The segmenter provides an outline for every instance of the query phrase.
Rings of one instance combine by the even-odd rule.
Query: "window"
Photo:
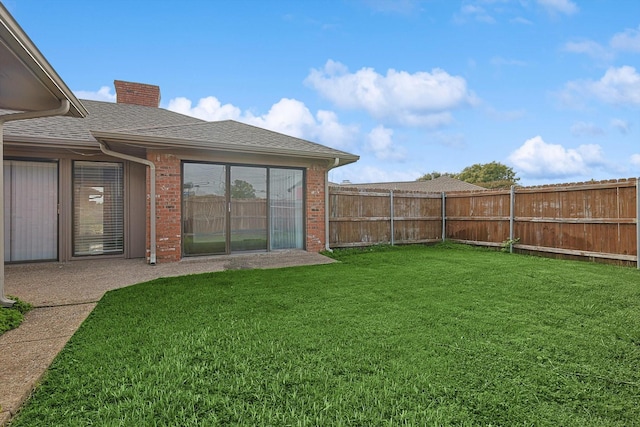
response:
[[[73,169],[73,185],[74,191],[73,212],[73,251],[75,256],[118,254],[123,253],[124,231],[123,186],[123,167],[122,163],[75,161]]]
[[[258,251],[282,249],[304,248],[304,172],[300,169],[271,168],[262,166],[252,166],[194,163],[184,162],[183,167],[183,246],[184,256],[227,253],[243,251]]]

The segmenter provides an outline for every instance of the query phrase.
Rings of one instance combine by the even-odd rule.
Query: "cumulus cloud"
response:
[[[578,7],[575,3],[570,0],[537,0],[538,4],[548,11],[550,13],[560,13],[568,15],[574,14],[578,12]]]
[[[575,136],[597,136],[602,135],[605,133],[603,129],[592,123],[582,122],[575,122],[571,127],[571,133]]]
[[[170,99],[168,106],[169,110],[199,118],[207,121],[234,120],[261,127],[277,132],[296,137],[315,141],[331,147],[342,149],[348,149],[356,139],[359,131],[358,126],[341,124],[335,112],[320,110],[314,115],[303,102],[293,99],[283,98],[272,106],[266,114],[255,115],[247,111],[243,112],[240,108],[231,104],[222,104],[216,97],[210,96],[200,99],[194,107],[191,100],[181,97]]]
[[[111,87],[107,86],[103,86],[97,91],[84,91],[82,90],[78,91],[74,91],[74,93],[78,99],[92,100],[99,101],[112,102],[116,102],[116,94],[111,92]]]
[[[339,107],[345,109],[364,110],[377,120],[396,123],[407,126],[420,126],[434,128],[451,123],[453,119],[450,110],[466,106],[473,105],[477,102],[474,95],[468,90],[465,78],[453,76],[440,69],[435,69],[430,72],[417,72],[413,74],[404,71],[388,70],[386,75],[381,75],[371,68],[363,68],[354,73],[349,72],[346,66],[330,59],[322,69],[312,69],[304,82]]]
[[[525,175],[532,178],[563,178],[582,175],[588,175],[593,168],[604,166],[605,162],[601,146],[594,144],[581,145],[574,149],[568,149],[558,144],[548,144],[539,135],[528,140],[510,155],[508,160],[521,172]]]
[[[617,50],[621,51],[625,51],[637,53],[640,53],[640,25],[637,29],[628,29],[621,33],[615,34],[610,41],[611,47]]]
[[[209,121],[232,120],[237,120],[241,115],[241,110],[231,104],[223,104],[215,97],[209,96],[199,100],[196,106],[192,106],[192,101],[184,97],[173,98],[169,102],[168,109],[172,111]]]
[[[568,104],[578,104],[584,97],[593,97],[605,103],[621,106],[629,105],[640,106],[640,75],[633,66],[623,66],[621,67],[611,67],[607,70],[602,78],[596,81],[592,80],[586,80],[574,81],[567,83],[564,90],[559,96]]]
[[[366,148],[374,153],[375,157],[381,160],[403,160],[406,156],[406,151],[401,147],[395,146],[393,139],[393,130],[380,125],[371,130],[371,131],[366,138]]]

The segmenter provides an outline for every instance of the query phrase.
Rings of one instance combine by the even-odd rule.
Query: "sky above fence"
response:
[[[115,101],[113,79],[160,85],[163,107],[208,120],[234,119],[307,139],[362,156],[360,162],[331,171],[331,181],[371,182],[413,180],[428,172],[457,172],[474,163],[497,161],[512,166],[524,185],[640,176],[640,0],[565,0],[441,0],[247,1],[167,1],[5,0],[5,5],[79,98]]]

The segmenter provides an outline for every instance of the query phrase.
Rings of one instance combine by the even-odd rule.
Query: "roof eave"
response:
[[[46,59],[4,6],[0,2],[0,51],[5,51],[5,60],[11,61],[15,60],[20,69],[21,76],[28,85],[51,103],[47,108],[54,109],[62,100],[68,100],[70,104],[68,115],[75,117],[84,117],[89,113],[63,81]],[[6,104],[5,108],[27,111],[36,111],[44,108],[25,105],[24,97],[13,106]]]
[[[187,140],[172,138],[150,136],[130,135],[119,133],[99,131],[91,131],[92,136],[98,141],[107,143],[112,142],[127,144],[133,144],[131,143],[146,145],[150,148],[166,148],[170,147],[177,148],[208,150],[215,150],[249,154],[263,155],[267,154],[291,157],[316,159],[334,161],[339,158],[337,166],[341,166],[356,162],[360,156],[342,152],[330,153],[319,153],[315,152],[267,147],[246,146],[227,143],[217,143],[209,141]]]

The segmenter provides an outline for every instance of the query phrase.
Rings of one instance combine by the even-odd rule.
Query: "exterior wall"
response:
[[[310,252],[319,252],[325,249],[325,175],[328,168],[316,165],[307,168],[306,185],[306,222],[306,249]]]
[[[181,247],[181,161],[176,155],[149,151],[146,158],[155,163],[156,167],[156,254],[158,263],[180,261],[182,252]],[[150,255],[150,198],[147,197],[147,231],[146,235],[147,247],[147,259]],[[150,179],[147,179],[147,194],[150,194]]]

